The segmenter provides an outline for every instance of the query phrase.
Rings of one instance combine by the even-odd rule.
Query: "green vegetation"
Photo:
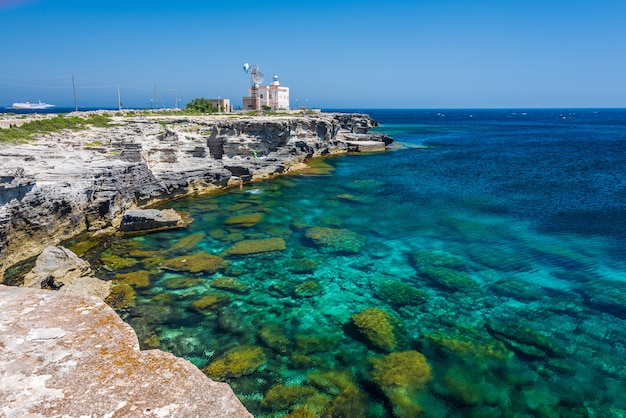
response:
[[[218,107],[209,100],[204,98],[195,98],[186,104],[185,110],[193,112],[206,113],[215,113],[219,111]]]
[[[37,120],[25,123],[20,126],[12,126],[7,129],[0,129],[0,142],[19,142],[34,139],[32,135],[37,134],[46,134],[54,132],[59,132],[63,130],[79,130],[86,129],[88,125],[99,127],[106,127],[111,120],[111,116],[107,114],[98,115],[98,113],[85,118],[76,116],[66,116],[58,115],[52,118]]]

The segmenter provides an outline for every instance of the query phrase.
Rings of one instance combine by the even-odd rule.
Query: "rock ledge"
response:
[[[191,363],[159,350],[140,351],[136,335],[130,326],[124,323],[115,312],[102,301],[94,297],[66,294],[53,291],[0,286],[0,378],[2,385],[0,392],[0,415],[8,417],[114,417],[252,417],[226,383],[213,382]]]

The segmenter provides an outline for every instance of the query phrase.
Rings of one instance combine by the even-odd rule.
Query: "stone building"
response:
[[[230,102],[230,99],[219,98],[217,99],[209,99],[210,102],[217,108],[219,112],[225,112],[230,113],[232,110]]]
[[[267,107],[273,111],[284,110],[290,110],[289,97],[289,87],[282,86],[278,79],[278,75],[274,75],[272,83],[267,86],[249,86],[249,96],[243,98],[243,110],[259,110],[265,107]]]

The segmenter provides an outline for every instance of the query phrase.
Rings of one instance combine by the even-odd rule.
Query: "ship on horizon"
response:
[[[24,102],[19,102],[13,103],[11,107],[15,109],[45,109],[56,106],[52,104],[48,104],[40,100],[36,103],[32,103],[28,101]]]

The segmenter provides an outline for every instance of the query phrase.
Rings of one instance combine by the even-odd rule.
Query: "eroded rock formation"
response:
[[[318,156],[357,151],[381,151],[393,140],[382,135],[367,132],[377,124],[369,116],[360,114],[329,114],[322,113],[305,116],[193,116],[115,117],[110,127],[40,135],[38,140],[25,144],[0,146],[0,284],[8,266],[41,253],[46,246],[53,245],[87,230],[95,231],[111,226],[118,227],[124,211],[180,196],[207,191],[245,181],[267,178],[301,167],[305,159]]]

